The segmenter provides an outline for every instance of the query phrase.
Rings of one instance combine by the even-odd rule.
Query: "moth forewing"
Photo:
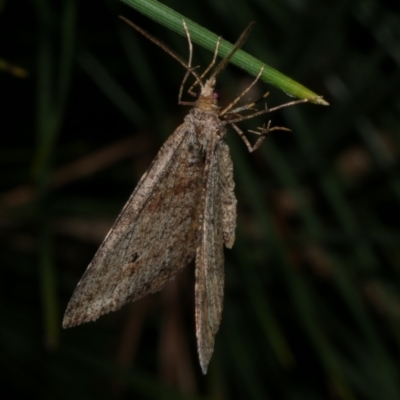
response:
[[[222,138],[217,136],[215,141],[210,147],[206,155],[205,178],[203,193],[203,200],[204,208],[200,218],[201,239],[196,256],[195,314],[196,318],[196,332],[200,362],[203,373],[205,374],[213,352],[215,336],[219,328],[223,306],[224,270],[224,259],[223,246],[225,238],[230,245],[234,239],[231,235],[234,230],[236,222],[236,199],[234,195],[234,186],[233,179],[226,179],[228,175],[232,175],[232,164],[230,159],[229,150]],[[223,207],[229,208],[228,212],[224,212]]]
[[[192,130],[184,122],[173,134],[162,147],[149,169],[142,178],[97,252],[75,290],[64,315],[63,326],[68,327],[97,319],[101,315],[118,309],[128,301],[136,300],[151,292],[157,291],[182,268],[194,258],[196,249],[197,209],[202,181],[204,162]],[[184,239],[185,245],[181,246]]]
[[[230,154],[229,148],[225,141],[221,141],[219,144],[219,152],[218,156],[219,164],[219,172],[221,188],[221,199],[222,221],[222,227],[224,243],[227,248],[232,248],[235,240],[236,216],[236,207],[237,201],[234,192],[235,183],[233,173],[233,163]]]

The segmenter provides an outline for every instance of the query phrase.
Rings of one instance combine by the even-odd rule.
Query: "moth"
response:
[[[232,248],[235,238],[236,216],[236,198],[234,192],[233,166],[228,146],[224,139],[229,125],[240,134],[250,152],[255,150],[261,143],[267,133],[280,127],[270,128],[270,123],[254,132],[260,136],[253,147],[235,123],[297,103],[306,102],[307,98],[269,109],[258,110],[254,108],[255,102],[235,109],[236,103],[245,95],[261,76],[262,68],[252,84],[223,110],[218,105],[218,97],[214,90],[217,75],[228,63],[233,54],[244,42],[250,31],[252,23],[242,34],[231,51],[215,68],[206,81],[205,77],[215,66],[220,38],[217,42],[212,62],[200,76],[192,66],[192,45],[187,25],[183,23],[189,45],[189,59],[187,63],[165,45],[133,23],[122,18],[129,24],[167,52],[187,69],[179,93],[179,104],[192,106],[184,121],[167,140],[140,181],[104,240],[77,286],[68,304],[63,321],[64,328],[95,320],[104,314],[117,310],[126,303],[158,291],[184,267],[195,259],[195,317],[197,344],[200,364],[205,375],[213,352],[215,336],[219,328],[223,306],[224,286],[224,247]],[[184,86],[190,74],[196,80],[188,92],[192,95],[194,86],[200,85],[200,93],[195,102],[181,101]]]

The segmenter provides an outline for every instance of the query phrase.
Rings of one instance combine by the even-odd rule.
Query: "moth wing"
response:
[[[221,142],[222,146],[220,152],[219,159],[221,187],[222,222],[224,243],[227,248],[232,248],[235,240],[236,216],[236,212],[237,202],[234,191],[235,185],[233,173],[233,165],[229,150],[229,148],[225,142]]]
[[[236,201],[233,191],[233,170],[228,145],[223,141],[218,141],[213,150],[206,161],[206,180],[203,205],[204,211],[199,229],[200,233],[200,245],[197,250],[196,259],[195,311],[196,323],[196,332],[200,364],[205,375],[206,371],[213,352],[215,336],[219,328],[223,306],[224,274],[224,264],[223,243],[233,245],[236,214]],[[230,206],[230,211],[222,210],[226,206]]]
[[[195,256],[197,240],[198,209],[204,165],[197,140],[185,123],[176,130],[162,147],[149,169],[143,176],[79,282],[68,305],[64,316],[63,327],[69,327],[97,319],[101,315],[118,309],[128,301],[134,301],[149,293],[160,290],[168,280],[172,279],[180,269],[187,265]]]

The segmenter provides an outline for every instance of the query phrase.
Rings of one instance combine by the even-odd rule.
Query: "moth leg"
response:
[[[265,123],[262,127],[258,127],[259,131],[255,131],[251,130],[247,131],[253,133],[259,136],[259,137],[254,145],[251,145],[249,141],[243,132],[236,124],[232,123],[232,126],[243,140],[247,147],[249,152],[252,152],[258,149],[261,145],[264,140],[266,135],[270,132],[276,130],[290,131],[290,129],[283,127],[270,127],[271,121],[268,121],[267,126],[265,126]]]
[[[246,115],[242,116],[241,115],[228,121],[229,124],[232,124],[257,117],[267,113],[273,112],[277,110],[295,105],[310,102],[315,102],[319,99],[321,99],[321,96],[315,96],[315,97],[296,100],[285,103],[272,108],[266,108],[263,110],[257,111],[251,114]],[[238,111],[236,110],[232,110],[236,112]],[[247,108],[245,109],[250,108],[245,106],[245,107]]]
[[[215,65],[218,54],[221,39],[221,35],[217,40],[216,44],[212,61],[202,74],[199,76],[200,80],[204,78],[207,74],[213,67]],[[188,90],[188,93],[194,96],[196,95],[193,91],[194,87],[197,86],[198,82],[199,81],[195,81],[192,85]]]
[[[240,107],[236,108],[232,110],[227,113],[229,115],[238,114],[243,111],[250,110],[258,110],[254,108],[256,107],[255,106],[269,96],[270,92],[265,92],[262,97],[255,101],[251,103],[246,104]],[[267,105],[265,105],[265,109],[267,109]]]
[[[260,70],[258,74],[252,83],[238,96],[227,106],[221,111],[219,115],[220,117],[222,116],[231,110],[235,104],[237,104],[240,99],[244,97],[245,94],[249,92],[249,91],[257,82],[260,78],[262,74],[265,67],[265,65],[263,65]],[[242,107],[238,109],[232,110],[231,113],[235,113],[242,110],[251,108],[253,107],[255,103],[250,103],[249,105]]]
[[[247,131],[256,134],[260,136],[264,136],[265,137],[269,132],[278,130],[282,131],[286,131],[291,132],[291,129],[284,127],[277,126],[270,128],[271,121],[268,121],[268,123],[266,127],[265,124],[261,127],[258,127],[259,131],[249,130]]]
[[[232,123],[231,125],[234,129],[237,132],[244,142],[247,148],[250,153],[254,151],[253,147],[252,146],[243,132],[236,124]],[[261,137],[257,140],[259,140],[264,137]]]

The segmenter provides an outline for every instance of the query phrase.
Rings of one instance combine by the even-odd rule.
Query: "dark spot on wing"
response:
[[[134,252],[136,253],[133,253],[132,257],[131,255],[130,263],[134,263],[139,257],[138,253]]]

